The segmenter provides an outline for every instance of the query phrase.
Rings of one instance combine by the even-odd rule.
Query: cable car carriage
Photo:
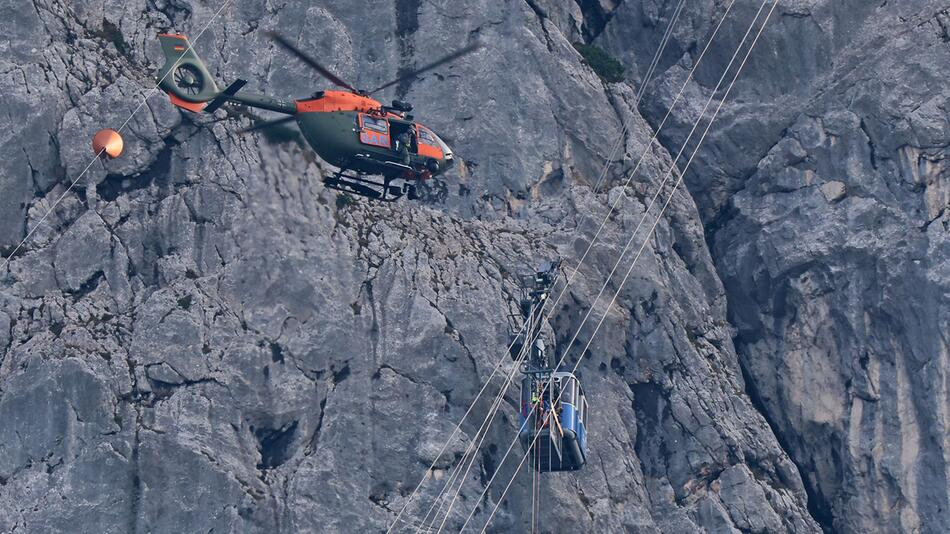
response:
[[[525,450],[531,449],[531,458],[535,468],[542,472],[579,470],[586,462],[587,450],[586,422],[587,402],[579,380],[570,372],[556,372],[551,375],[531,374],[525,376],[522,381],[521,397],[520,430],[519,437]],[[550,386],[546,387],[550,378]]]

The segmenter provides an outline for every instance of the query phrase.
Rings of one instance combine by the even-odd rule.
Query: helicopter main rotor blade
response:
[[[482,46],[480,42],[475,42],[469,46],[441,58],[411,72],[404,74],[397,78],[367,93],[372,94],[408,79],[414,78],[423,73],[434,69],[447,63],[452,62],[464,56],[477,50]]]
[[[275,42],[322,75],[325,78],[337,86],[345,88],[351,91],[357,91],[352,86],[321,65],[308,55],[300,50],[277,32],[272,31],[268,34]]]
[[[241,130],[237,133],[243,134],[276,126],[291,122],[295,120],[295,116],[290,116],[274,120],[268,121],[260,122],[249,127]]]

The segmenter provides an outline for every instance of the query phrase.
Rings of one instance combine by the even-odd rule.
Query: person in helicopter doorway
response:
[[[414,134],[411,128],[407,128],[397,135],[395,141],[395,149],[400,158],[401,162],[405,165],[410,165],[410,147],[413,140]]]

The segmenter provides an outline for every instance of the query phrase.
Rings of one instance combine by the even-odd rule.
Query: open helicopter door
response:
[[[402,134],[415,128],[415,124],[409,121],[394,118],[390,118],[391,135],[395,138]],[[409,148],[410,154],[418,154],[418,135],[412,135],[412,140]]]

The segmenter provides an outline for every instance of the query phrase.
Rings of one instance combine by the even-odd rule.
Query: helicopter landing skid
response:
[[[383,183],[353,175],[338,173],[332,177],[325,178],[324,183],[328,188],[368,198],[385,202],[393,202],[403,197],[409,190],[408,184],[404,184],[402,187],[389,185],[390,179],[384,179]]]

